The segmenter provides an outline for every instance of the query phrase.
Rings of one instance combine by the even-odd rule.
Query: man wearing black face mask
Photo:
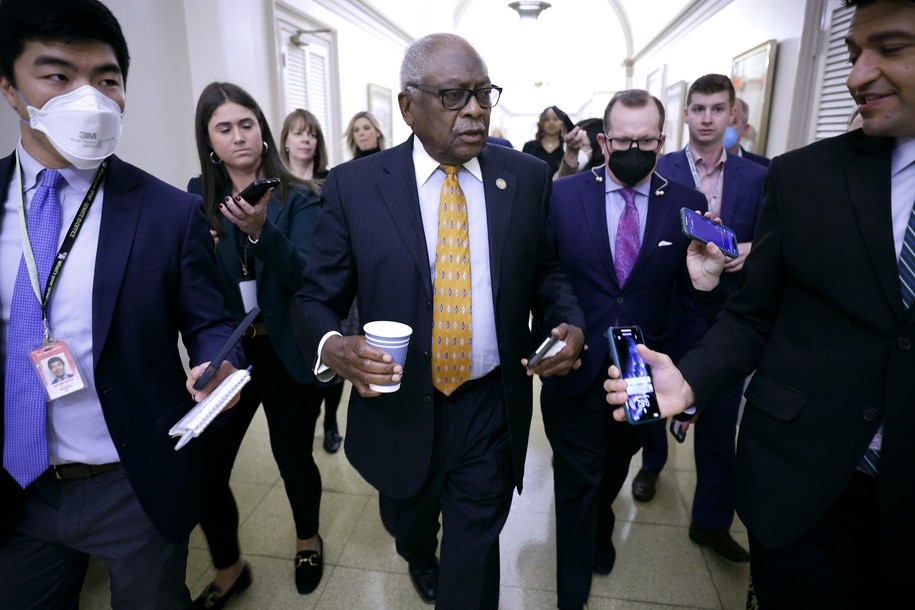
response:
[[[548,229],[558,257],[570,279],[586,319],[588,350],[581,353],[582,366],[563,378],[544,378],[541,400],[545,428],[554,452],[554,484],[556,499],[558,608],[581,608],[588,600],[592,573],[610,574],[616,556],[611,540],[614,518],[611,505],[627,476],[630,459],[640,446],[638,430],[627,423],[615,423],[607,410],[601,385],[609,361],[606,331],[611,326],[640,325],[647,346],[665,345],[676,354],[692,345],[706,329],[693,306],[685,261],[689,240],[682,235],[679,208],[706,211],[706,200],[699,192],[652,174],[663,141],[664,109],[660,102],[642,89],[616,93],[604,112],[604,132],[597,137],[607,165],[554,181]]]

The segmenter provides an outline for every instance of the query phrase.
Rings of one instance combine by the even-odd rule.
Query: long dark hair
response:
[[[262,152],[258,177],[275,177],[281,180],[278,190],[280,202],[286,203],[289,187],[304,187],[314,190],[309,184],[293,175],[285,166],[281,159],[270,129],[262,110],[250,94],[237,85],[226,82],[214,82],[205,87],[198,100],[195,119],[195,134],[198,154],[201,170],[201,189],[208,219],[213,229],[221,231],[221,215],[217,210],[227,186],[232,184],[225,166],[221,163],[214,163],[211,158],[212,149],[208,134],[208,123],[217,109],[226,102],[236,103],[252,111],[258,120],[263,141],[266,145],[266,151]]]
[[[304,130],[310,130],[314,132],[316,139],[316,145],[313,163],[313,175],[327,171],[327,152],[324,135],[318,120],[312,113],[304,109],[299,108],[292,111],[285,119],[281,132],[281,143],[280,156],[288,168],[289,162],[289,155],[285,145],[285,141],[297,122],[302,121]]]

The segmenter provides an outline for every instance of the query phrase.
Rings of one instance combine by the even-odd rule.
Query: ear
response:
[[[685,106],[684,107],[682,113],[684,121],[688,118],[688,104]]]
[[[13,88],[13,84],[7,76],[2,76],[0,79],[0,93],[2,93],[3,97],[12,108],[18,112],[19,112],[19,107],[22,103]]]
[[[412,106],[412,102],[413,100],[411,96],[405,92],[400,92],[398,95],[398,102],[402,116],[407,125],[412,127],[413,123]]]
[[[603,133],[599,133],[597,136],[597,140],[601,150],[606,160],[609,156],[609,144],[606,135]]]

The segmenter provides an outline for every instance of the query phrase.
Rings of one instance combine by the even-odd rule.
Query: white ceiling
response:
[[[451,31],[469,39],[486,61],[493,82],[505,88],[500,106],[515,114],[536,113],[546,106],[556,104],[574,115],[583,109],[593,97],[625,87],[625,72],[621,65],[624,60],[643,48],[694,0],[550,0],[551,7],[543,12],[536,22],[519,20],[517,13],[508,7],[508,0],[428,0],[424,2],[406,2],[402,0],[368,0],[372,4],[415,38],[437,31]]]

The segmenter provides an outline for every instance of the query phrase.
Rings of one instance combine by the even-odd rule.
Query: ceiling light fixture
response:
[[[536,21],[541,13],[552,6],[549,3],[536,0],[521,0],[508,4],[509,7],[517,12],[521,20],[529,20]]]

